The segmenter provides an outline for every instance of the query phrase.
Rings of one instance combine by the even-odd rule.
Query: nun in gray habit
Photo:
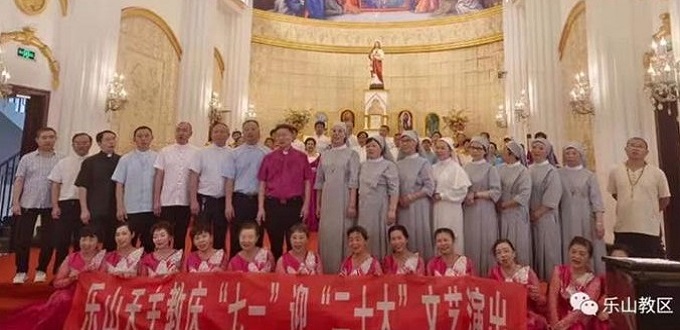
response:
[[[600,275],[605,273],[605,267],[602,257],[606,255],[606,248],[603,240],[604,234],[603,214],[605,210],[601,195],[600,187],[595,174],[585,167],[585,152],[581,144],[576,142],[570,142],[563,149],[563,162],[565,166],[558,170],[563,188],[560,206],[560,215],[562,234],[563,260],[568,260],[568,245],[574,236],[581,236],[590,240],[593,245],[593,254],[591,259],[593,263],[592,271]]]
[[[396,212],[399,195],[399,179],[397,167],[395,163],[383,137],[379,136],[369,137],[365,146],[367,158],[361,165],[359,173],[359,191],[358,224],[366,229],[369,236],[369,247],[372,255],[380,260],[387,255],[389,240],[387,234],[388,227],[396,222]],[[335,232],[336,237],[345,236],[343,232]]]
[[[501,183],[497,169],[486,160],[489,146],[489,142],[485,137],[475,136],[470,140],[469,151],[472,160],[463,166],[472,184],[468,191],[464,207],[464,221],[465,253],[467,257],[471,258],[480,276],[486,276],[491,268],[497,264],[494,256],[488,251],[499,237],[498,216],[496,209],[496,203],[501,195]]]
[[[531,151],[534,162],[529,168],[532,182],[532,189],[530,203],[530,219],[532,223],[533,257],[532,267],[536,272],[539,278],[544,281],[550,281],[554,268],[562,263],[562,257],[561,233],[559,221],[559,205],[562,195],[562,185],[558,171],[549,160],[548,156],[552,150],[552,145],[545,139],[539,138],[531,142]]]
[[[511,141],[506,144],[506,149],[501,151],[502,156],[504,163],[497,168],[501,179],[501,197],[498,203],[498,208],[500,216],[500,238],[510,240],[513,244],[516,250],[516,260],[519,264],[528,265],[532,263],[532,251],[531,228],[529,220],[529,203],[531,196],[532,185],[531,177],[527,168],[526,154],[523,147],[515,141]]]
[[[432,227],[432,219],[431,215],[432,207],[430,198],[434,191],[434,182],[431,163],[419,154],[419,139],[416,132],[409,130],[402,133],[400,137],[400,151],[405,157],[397,162],[400,186],[399,193],[398,223],[405,226],[409,234],[408,246],[410,251],[417,252],[426,260],[433,258]]]
[[[337,273],[342,262],[348,254],[345,238],[344,232],[355,224],[355,218],[357,214],[356,203],[360,164],[358,152],[347,146],[347,126],[343,123],[337,123],[331,129],[331,148],[323,152],[318,166],[315,184],[317,192],[317,210],[320,219],[319,230],[319,250],[325,273]]]

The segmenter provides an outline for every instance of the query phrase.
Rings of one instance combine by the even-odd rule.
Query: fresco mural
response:
[[[502,0],[254,0],[253,6],[257,9],[289,15],[313,19],[343,21],[371,22],[386,21],[399,21],[420,20],[455,15],[468,14],[501,4]]]

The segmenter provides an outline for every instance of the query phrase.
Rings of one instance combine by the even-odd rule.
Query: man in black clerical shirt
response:
[[[105,130],[97,134],[95,139],[101,151],[97,154],[84,160],[74,185],[79,186],[79,198],[81,209],[81,221],[85,224],[90,223],[97,231],[105,249],[111,251],[116,249],[115,239],[116,215],[115,184],[111,178],[121,156],[114,153],[117,141],[117,136],[113,131]]]

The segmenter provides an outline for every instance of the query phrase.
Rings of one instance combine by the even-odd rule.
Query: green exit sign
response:
[[[36,55],[35,51],[19,47],[17,51],[17,55],[22,58],[30,60],[34,60],[36,59]]]

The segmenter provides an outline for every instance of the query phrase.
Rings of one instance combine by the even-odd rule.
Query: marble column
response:
[[[251,43],[252,17],[252,8],[248,7],[241,8],[230,8],[227,13],[229,42],[227,52],[226,65],[225,108],[231,112],[227,116],[229,120],[230,127],[239,127],[245,118],[246,111],[248,110],[249,102],[248,94],[249,86]]]
[[[209,104],[212,93],[214,34],[212,30],[217,14],[217,0],[183,0],[182,9],[181,41],[183,48],[183,53],[180,70],[180,81],[178,95],[178,121],[189,121],[193,126],[193,132],[192,143],[196,145],[202,145],[208,141],[209,121]]]
[[[526,0],[525,6],[526,40],[527,81],[528,85],[527,92],[529,97],[531,114],[529,121],[529,133],[534,133],[541,130],[546,133],[557,150],[563,143],[563,113],[568,110],[562,108],[561,77],[559,69],[559,56],[557,50],[562,26],[560,24],[561,19],[560,8],[551,1],[537,0]]]
[[[515,2],[508,2],[504,4],[503,10],[504,52],[504,70],[506,74],[504,89],[505,99],[504,104],[508,121],[508,134],[518,141],[523,141],[526,133],[526,126],[524,120],[518,120],[515,116],[513,110],[514,103],[519,99],[521,91],[527,88],[527,82],[526,41],[526,26],[524,8],[524,0]]]
[[[589,68],[588,69],[592,89],[592,99],[595,107],[594,128],[594,147],[597,159],[596,171],[605,199],[606,208],[605,219],[607,226],[607,240],[613,240],[611,228],[615,220],[615,202],[606,191],[609,170],[626,159],[624,148],[628,137],[639,136],[645,138],[650,145],[650,153],[646,160],[654,164],[658,164],[654,110],[643,88],[646,69],[643,64],[643,54],[649,50],[653,35],[660,22],[657,16],[664,10],[654,1],[586,0],[586,19]]]
[[[50,104],[51,109],[47,124],[58,129],[60,136],[57,145],[58,152],[65,154],[70,152],[70,136],[77,132],[86,132],[94,136],[97,132],[110,127],[105,108],[107,85],[115,72],[117,59],[121,8],[118,1],[102,0],[75,1],[69,8],[69,15],[63,18],[63,22],[59,27],[55,52],[61,66],[61,86],[53,92]]]

